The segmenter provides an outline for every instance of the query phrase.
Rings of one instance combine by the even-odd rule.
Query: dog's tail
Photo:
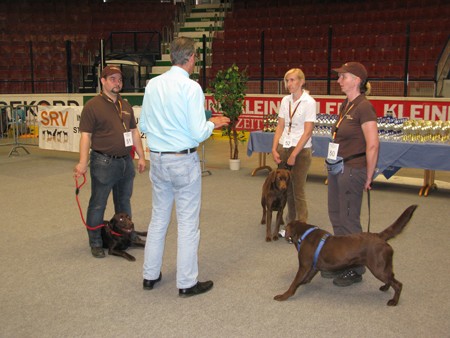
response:
[[[411,218],[414,212],[418,206],[416,205],[411,205],[411,206],[407,208],[397,220],[391,225],[383,231],[378,234],[383,240],[387,241],[402,232],[403,229],[407,224]]]

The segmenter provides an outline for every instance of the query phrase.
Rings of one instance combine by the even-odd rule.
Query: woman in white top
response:
[[[305,189],[307,174],[311,164],[312,152],[312,134],[316,117],[316,101],[303,88],[305,81],[305,76],[302,70],[297,68],[293,68],[286,72],[284,79],[286,90],[291,94],[286,96],[282,99],[278,115],[278,123],[274,138],[272,149],[273,160],[278,164],[282,163],[292,167],[291,174],[291,180],[292,184],[288,190],[288,210],[287,223],[296,220],[307,222],[308,214]]]

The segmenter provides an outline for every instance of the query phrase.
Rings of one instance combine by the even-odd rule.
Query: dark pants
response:
[[[110,193],[114,188],[114,198],[115,212],[124,212],[132,216],[131,211],[131,203],[130,203],[133,187],[135,172],[134,164],[130,156],[118,159],[114,159],[96,152],[92,151],[90,157],[91,195],[87,212],[86,222],[88,226],[95,227],[103,223],[105,210]],[[102,247],[101,231],[99,230],[88,230],[89,240],[90,247]]]
[[[335,235],[345,235],[362,232],[360,217],[365,181],[366,181],[366,168],[357,169],[345,165],[344,172],[337,175],[328,174],[328,213],[333,229]],[[365,268],[360,266],[354,269],[359,274],[364,273]]]

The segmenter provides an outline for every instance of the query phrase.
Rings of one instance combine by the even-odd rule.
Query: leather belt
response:
[[[168,151],[169,152],[161,151],[156,151],[150,150],[150,152],[160,154],[186,154],[193,153],[197,151],[197,148],[193,147],[195,148],[186,149],[181,151],[176,152],[172,152]]]
[[[116,155],[112,155],[106,154],[96,150],[92,150],[95,152],[106,157],[114,159],[121,159],[126,157],[130,155],[127,154],[127,155],[118,156]]]

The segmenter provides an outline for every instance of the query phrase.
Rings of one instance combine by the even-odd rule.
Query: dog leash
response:
[[[370,232],[370,208],[371,210],[370,205],[370,189],[367,189],[367,193],[368,207],[368,227],[367,232]]]
[[[76,176],[75,178],[75,182],[76,188],[75,192],[76,196],[76,199],[78,207],[82,221],[86,228],[91,231],[99,229],[103,227],[109,231],[114,235],[119,236],[123,236],[120,234],[115,232],[106,225],[108,224],[101,224],[97,226],[93,227],[90,227],[90,226],[86,224],[83,214],[81,206],[78,195],[79,195],[80,190],[82,187],[86,182],[86,176],[87,175],[83,174],[83,181],[80,185]]]

